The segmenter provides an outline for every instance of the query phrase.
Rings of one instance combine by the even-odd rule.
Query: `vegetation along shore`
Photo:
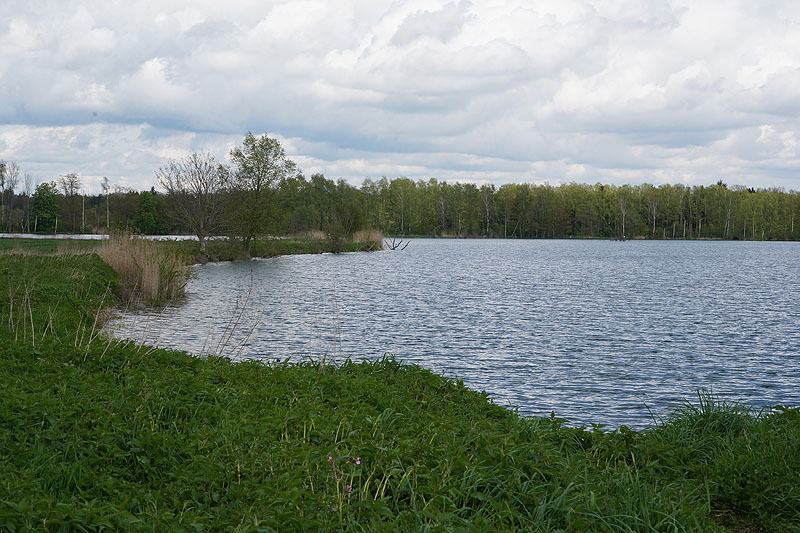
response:
[[[658,184],[624,185],[577,183],[550,184],[510,183],[500,186],[404,178],[364,179],[360,187],[316,173],[307,177],[285,153],[277,139],[247,132],[241,145],[229,151],[229,165],[216,161],[209,153],[199,152],[169,161],[156,171],[151,190],[137,191],[103,179],[100,194],[84,194],[81,176],[69,171],[50,181],[38,182],[15,162],[0,162],[0,231],[36,233],[107,233],[118,231],[147,234],[196,234],[202,250],[209,235],[224,235],[239,243],[244,253],[253,253],[249,243],[265,235],[282,236],[320,232],[336,243],[363,229],[394,236],[526,238],[616,238],[765,240],[800,240],[800,192],[781,188],[758,189],[711,179],[708,185]]]
[[[328,364],[312,360],[270,364],[199,357],[107,338],[101,331],[102,321],[126,294],[125,282],[97,253],[0,253],[0,275],[6,296],[0,299],[0,375],[4,376],[0,410],[0,530],[260,531],[344,530],[657,531],[799,531],[800,523],[800,410],[780,407],[761,412],[723,402],[706,392],[678,409],[671,418],[648,430],[571,428],[558,418],[527,418],[492,403],[485,394],[387,355],[382,360]]]

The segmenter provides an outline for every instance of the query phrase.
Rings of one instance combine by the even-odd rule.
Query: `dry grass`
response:
[[[99,254],[121,277],[133,292],[140,294],[151,303],[161,302],[173,299],[182,295],[187,281],[191,273],[189,268],[174,250],[157,242],[125,234],[112,234],[100,249]]]
[[[313,229],[315,230],[310,230],[301,234],[301,237],[310,239],[315,240],[325,240],[327,237],[326,233],[317,229]]]
[[[377,229],[363,229],[365,230],[360,230],[354,233],[353,238],[353,242],[368,243],[373,245],[375,249],[380,250],[383,246],[383,235],[381,231]]]

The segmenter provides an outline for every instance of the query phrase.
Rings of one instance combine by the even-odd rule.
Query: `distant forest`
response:
[[[718,183],[712,186],[567,184],[560,185],[510,184],[500,186],[440,182],[434,179],[414,181],[408,178],[364,180],[360,188],[316,174],[307,178],[298,171],[286,173],[251,198],[257,203],[257,222],[247,221],[248,228],[258,228],[258,235],[288,235],[318,231],[350,234],[361,229],[378,229],[386,235],[403,236],[519,238],[608,238],[800,240],[800,224],[796,223],[800,202],[798,192],[779,189],[755,189]],[[154,188],[141,192],[113,186],[105,179],[102,194],[82,195],[79,177],[72,173],[34,187],[28,174],[20,185],[19,168],[12,163],[0,163],[3,175],[0,190],[0,228],[8,232],[71,233],[104,233],[113,228],[149,234],[197,233],[180,213],[179,191],[161,192]],[[222,207],[219,223],[213,229],[216,234],[241,236],[241,217],[235,207],[246,203],[235,187],[221,187],[213,192]]]

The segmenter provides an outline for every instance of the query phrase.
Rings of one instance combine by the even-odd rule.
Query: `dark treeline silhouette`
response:
[[[378,229],[387,235],[406,236],[523,238],[635,238],[684,239],[800,240],[797,216],[800,209],[800,195],[795,191],[728,186],[721,181],[711,186],[567,184],[559,185],[521,183],[499,186],[397,178],[365,179],[360,188],[316,174],[307,179],[284,155],[273,139],[248,135],[239,157],[251,163],[260,148],[271,152],[261,172],[275,167],[274,156],[284,165],[277,179],[252,180],[260,171],[242,163],[238,169],[217,164],[209,155],[204,163],[218,181],[211,200],[218,203],[220,218],[202,231],[242,238],[244,243],[259,236],[322,232],[328,235],[349,235],[360,229]],[[117,228],[147,234],[198,233],[187,217],[197,211],[190,203],[198,198],[191,190],[164,186],[164,178],[181,166],[174,162],[156,174],[165,193],[154,188],[141,192],[114,186],[104,179],[103,194],[83,195],[78,175],[68,174],[34,188],[27,174],[23,191],[14,191],[19,179],[4,179],[0,192],[0,228],[9,231],[49,233],[104,233]],[[19,175],[18,167],[12,166],[14,178]],[[250,171],[250,181],[241,176]]]

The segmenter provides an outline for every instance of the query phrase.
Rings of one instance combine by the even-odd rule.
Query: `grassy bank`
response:
[[[336,243],[324,238],[293,237],[262,239],[252,241],[247,252],[240,242],[223,239],[206,241],[206,251],[201,251],[199,242],[191,240],[179,241],[156,241],[159,246],[179,254],[189,263],[204,263],[210,261],[230,261],[258,257],[268,258],[282,255],[372,251],[379,250],[381,237],[370,240],[370,235],[368,231],[361,240],[362,235],[356,235],[354,239]],[[103,241],[91,241],[72,239],[42,239],[0,238],[0,252],[69,253],[91,252],[96,251],[101,247]]]
[[[623,429],[614,432],[564,427],[558,419],[525,418],[489,402],[484,395],[417,367],[392,360],[322,366],[315,362],[276,365],[193,358],[183,353],[104,341],[76,341],[93,308],[108,305],[108,287],[114,287],[115,274],[95,256],[4,256],[0,256],[0,281],[29,287],[0,302],[0,371],[5,387],[0,399],[0,530],[51,529],[297,531],[307,530],[704,531],[799,531],[800,519],[800,412],[788,409],[758,414],[703,397],[657,428],[636,432]],[[54,331],[36,337],[35,345],[19,331],[26,328],[15,315],[22,294],[37,331],[49,320]]]
[[[92,240],[61,239],[0,238],[0,252],[22,252],[45,253],[70,253],[91,252],[96,250],[100,246],[100,241]]]
[[[206,251],[201,251],[198,241],[166,241],[163,245],[170,246],[192,262],[197,263],[204,263],[208,261],[228,261],[246,259],[252,257],[268,258],[283,255],[330,253],[334,251],[332,243],[324,239],[317,239],[289,237],[285,238],[261,239],[251,242],[247,252],[239,242],[224,240],[212,240],[206,242]],[[345,241],[336,252],[349,252],[372,251],[376,249],[372,242]]]

